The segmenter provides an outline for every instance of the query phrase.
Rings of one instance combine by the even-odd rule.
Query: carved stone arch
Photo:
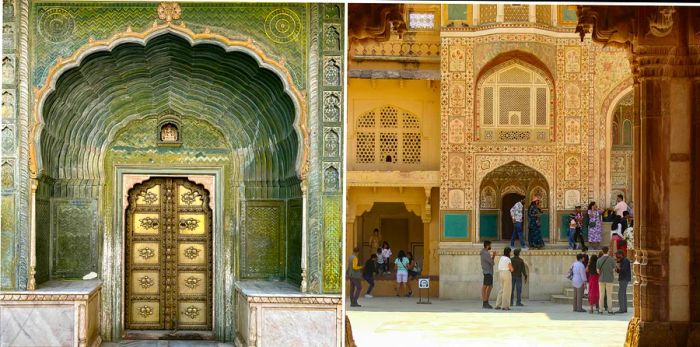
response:
[[[79,66],[84,59],[97,52],[111,52],[119,46],[128,43],[134,43],[145,46],[153,39],[166,34],[171,34],[187,41],[192,46],[203,44],[215,45],[228,52],[242,52],[257,62],[259,68],[268,70],[278,77],[284,91],[291,100],[294,110],[294,116],[293,127],[297,136],[297,155],[295,161],[295,171],[301,180],[305,180],[308,169],[309,136],[306,128],[307,120],[307,113],[304,97],[294,84],[293,78],[282,62],[273,60],[251,41],[232,40],[223,35],[206,31],[202,33],[196,33],[184,26],[170,22],[159,25],[155,25],[143,32],[137,33],[129,31],[118,33],[107,39],[90,42],[77,50],[69,57],[65,59],[59,58],[54,66],[49,69],[45,83],[35,94],[38,102],[34,103],[33,116],[33,125],[30,130],[30,158],[29,163],[31,176],[37,178],[43,169],[40,144],[44,123],[44,106],[47,99],[56,88],[56,83],[64,73]],[[115,129],[110,133],[110,137],[114,135]]]

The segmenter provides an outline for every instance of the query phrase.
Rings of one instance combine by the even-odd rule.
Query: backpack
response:
[[[573,263],[570,268],[566,277],[569,281],[573,280]]]

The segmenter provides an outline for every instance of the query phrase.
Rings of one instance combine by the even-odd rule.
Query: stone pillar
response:
[[[595,42],[626,47],[630,55],[635,80],[634,165],[635,227],[634,297],[635,314],[628,327],[626,346],[691,346],[700,344],[700,286],[695,278],[700,278],[700,252],[697,242],[698,217],[697,212],[699,185],[697,174],[700,165],[698,146],[699,93],[697,80],[700,67],[700,11],[696,8],[661,6],[636,7],[580,6],[577,30],[582,36],[591,31]]]
[[[473,9],[472,15],[473,19],[473,24],[474,26],[479,25],[480,10],[479,12],[480,5],[478,4],[474,4],[472,5],[471,5]]]
[[[537,21],[536,16],[536,5],[528,5],[529,7],[529,22],[535,23]]]
[[[499,23],[504,21],[504,4],[502,3],[498,3],[497,5],[497,9],[496,22],[500,22]]]
[[[431,239],[430,226],[432,214],[432,210],[430,202],[431,196],[431,187],[424,187],[425,193],[425,203],[423,215],[421,217],[423,224],[423,245],[424,249],[423,262],[423,274],[429,274],[435,266],[434,262],[430,259],[431,247]]]
[[[308,252],[307,247],[307,226],[308,214],[307,210],[308,196],[307,192],[308,188],[306,179],[301,183],[302,199],[302,223],[301,256],[301,280],[300,289],[302,293],[306,293],[308,289],[307,274],[307,256]]]

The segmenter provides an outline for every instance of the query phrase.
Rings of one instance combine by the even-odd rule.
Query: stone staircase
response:
[[[551,296],[551,301],[555,303],[566,304],[573,305],[574,294],[574,290],[571,286],[564,289],[563,294],[556,294]],[[617,308],[619,307],[618,294],[619,285],[616,281],[613,286],[613,307]],[[627,289],[627,301],[628,309],[633,306],[633,288],[631,284],[628,284]],[[588,307],[587,295],[584,299],[584,307]]]

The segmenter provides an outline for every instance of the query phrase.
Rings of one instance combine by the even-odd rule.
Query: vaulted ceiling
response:
[[[100,168],[104,152],[115,133],[129,121],[152,115],[169,114],[190,115],[206,120],[220,129],[234,150],[239,150],[246,155],[245,174],[248,179],[258,181],[289,178],[295,175],[295,165],[300,140],[293,126],[296,113],[295,107],[279,76],[272,71],[261,67],[253,57],[243,52],[228,52],[216,45],[203,43],[192,45],[180,36],[165,34],[152,39],[145,44],[127,43],[116,46],[113,50],[94,53],[85,58],[78,67],[66,71],[57,81],[55,90],[47,98],[43,108],[44,127],[41,136],[41,156],[45,173],[56,179],[97,179],[101,177]]]

